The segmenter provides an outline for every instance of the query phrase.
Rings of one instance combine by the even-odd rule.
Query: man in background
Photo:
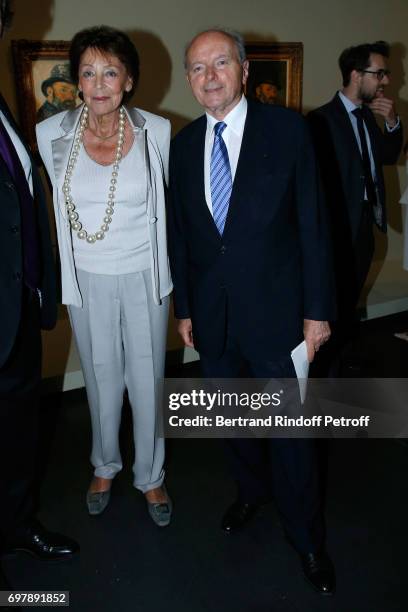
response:
[[[70,74],[69,64],[57,64],[53,67],[49,78],[43,81],[41,88],[42,92],[47,99],[37,111],[37,121],[39,122],[55,114],[64,110],[74,109],[76,107],[77,91],[77,87],[72,81]]]
[[[393,100],[385,96],[385,89],[390,81],[390,72],[387,67],[390,46],[382,41],[369,44],[363,44],[345,49],[340,56],[339,63],[343,81],[343,86],[330,102],[308,114],[323,183],[331,224],[338,307],[338,314],[330,342],[320,351],[315,364],[314,373],[320,376],[339,376],[344,369],[344,357],[356,333],[357,305],[370,268],[374,252],[374,226],[385,233],[387,229],[383,164],[395,164],[402,148],[402,126],[396,113]],[[375,115],[385,123],[383,131],[378,127]]]
[[[271,81],[267,80],[263,80],[257,83],[254,89],[255,94],[255,98],[260,102],[264,104],[280,104],[278,87]]]
[[[50,240],[46,202],[37,168],[4,99],[0,95],[0,190],[1,214],[0,233],[0,313],[2,324],[0,352],[0,555],[23,550],[40,559],[61,559],[71,557],[80,547],[70,538],[47,531],[35,517],[35,470],[38,451],[38,409],[41,372],[41,328],[51,329],[56,323],[56,295],[53,254]],[[12,18],[9,0],[0,0],[0,24],[1,36]]]

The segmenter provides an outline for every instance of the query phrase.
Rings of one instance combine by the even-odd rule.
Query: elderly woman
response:
[[[70,50],[71,72],[84,103],[76,109],[60,113],[37,125],[38,147],[53,186],[53,195],[61,265],[63,303],[67,305],[84,375],[92,425],[92,460],[94,476],[86,497],[89,514],[100,514],[109,503],[112,480],[122,467],[118,438],[124,389],[127,389],[132,411],[135,447],[134,486],[144,493],[150,515],[158,526],[169,525],[172,507],[163,483],[164,440],[157,436],[155,380],[163,376],[169,295],[172,289],[167,257],[165,219],[165,182],[167,178],[170,126],[167,120],[147,112],[124,106],[133,94],[139,75],[138,53],[126,34],[106,26],[84,29],[73,37]]]

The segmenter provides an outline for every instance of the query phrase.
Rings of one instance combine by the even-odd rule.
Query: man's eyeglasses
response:
[[[376,71],[368,70],[360,70],[360,72],[365,73],[367,73],[375,75],[378,81],[382,81],[385,76],[389,77],[391,75],[391,71],[387,69],[380,69]]]

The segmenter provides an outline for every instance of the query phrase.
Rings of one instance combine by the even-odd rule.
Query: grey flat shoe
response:
[[[166,489],[164,487],[167,497],[167,502],[159,503],[151,503],[146,499],[149,514],[157,526],[162,527],[169,525],[171,518],[172,511],[173,507],[172,502],[168,494]]]
[[[86,501],[88,509],[89,514],[93,516],[101,514],[106,508],[110,500],[111,491],[109,490],[101,492],[92,492],[88,490],[86,497]]]

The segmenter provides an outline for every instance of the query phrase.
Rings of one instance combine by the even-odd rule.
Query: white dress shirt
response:
[[[222,121],[227,125],[222,134],[228,153],[231,172],[232,183],[234,182],[242,141],[248,106],[246,98],[243,94],[241,99],[238,103],[226,116]],[[205,140],[204,163],[204,171],[205,193],[206,202],[211,214],[213,214],[211,197],[210,174],[211,155],[214,141],[214,127],[219,121],[207,113],[207,126]]]
[[[32,197],[33,195],[33,189],[32,170],[31,161],[29,156],[23,144],[4,114],[0,111],[0,119],[6,129],[15,148],[23,168],[30,190]]]

